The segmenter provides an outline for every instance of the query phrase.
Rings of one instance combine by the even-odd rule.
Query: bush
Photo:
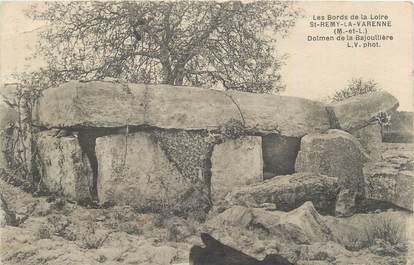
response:
[[[361,78],[355,78],[348,82],[347,87],[335,92],[335,93],[330,99],[331,102],[338,102],[354,96],[361,95],[378,91],[382,90],[378,87],[378,84],[372,80],[365,81]]]
[[[364,223],[362,228],[357,230],[353,230],[346,234],[342,235],[341,242],[347,249],[353,251],[357,251],[362,249],[371,247],[375,245],[379,242],[385,242],[390,245],[393,246],[406,242],[405,231],[405,226],[403,222],[398,219],[394,219],[388,216],[377,215],[372,217]]]
[[[39,228],[37,232],[37,237],[40,239],[47,239],[51,238],[51,231],[53,228],[46,224],[42,224]]]
[[[86,231],[82,234],[81,241],[81,247],[85,249],[97,249],[101,247],[109,235],[110,234],[101,234],[96,232],[96,227],[95,223],[91,222],[88,222],[86,226]]]

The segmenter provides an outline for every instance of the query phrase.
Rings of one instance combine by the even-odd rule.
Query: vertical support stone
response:
[[[368,158],[359,142],[350,134],[344,131],[338,130],[329,130],[326,134],[310,134],[303,137],[301,141],[301,149],[298,154],[296,161],[295,168],[296,172],[313,172],[337,178],[341,189],[336,205],[337,211],[337,215],[344,216],[352,215],[355,209],[355,203],[358,198],[362,198],[364,193],[363,165]]]
[[[263,169],[262,142],[261,137],[251,136],[247,136],[233,140],[228,140],[221,144],[215,145],[212,156],[212,172],[211,183],[212,197],[214,201],[218,201],[223,198],[229,192],[238,187],[248,184],[259,182],[263,180]]]
[[[100,202],[105,203],[121,205],[130,205],[142,210],[151,210],[156,211],[166,209],[179,209],[180,205],[186,203],[181,201],[192,188],[191,181],[184,178],[173,164],[168,159],[156,140],[155,136],[148,132],[136,132],[136,133],[106,136],[97,138],[95,147],[98,164],[98,178],[97,182],[98,196]]]
[[[372,161],[377,161],[381,160],[381,155],[382,133],[382,129],[380,124],[376,123],[375,123],[354,131],[350,133],[357,138],[366,151]]]
[[[79,202],[86,202],[92,199],[90,191],[92,178],[92,170],[86,154],[82,152],[77,136],[73,135],[62,137],[55,137],[56,130],[38,132],[37,145],[39,156],[42,164],[41,173],[41,183],[52,193],[57,193]]]

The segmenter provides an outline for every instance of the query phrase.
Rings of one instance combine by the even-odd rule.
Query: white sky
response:
[[[319,100],[324,97],[345,86],[348,80],[355,77],[361,77],[375,80],[383,89],[388,91],[399,99],[401,110],[413,110],[413,85],[412,78],[413,68],[412,61],[413,57],[412,24],[412,6],[407,2],[365,2],[360,3],[342,2],[298,2],[297,4],[303,11],[304,17],[299,19],[296,25],[285,39],[280,41],[278,47],[281,52],[287,53],[288,57],[282,71],[286,90],[283,94]],[[307,34],[316,32],[309,29],[308,25],[312,15],[328,15],[353,14],[360,13],[387,14],[394,24],[391,30],[381,30],[382,33],[393,34],[395,41],[384,43],[381,48],[355,49],[346,48],[344,43],[330,42],[318,42],[310,43],[306,41]],[[0,7],[0,73],[2,82],[13,81],[9,77],[11,73],[27,70],[34,70],[42,66],[42,61],[25,60],[30,54],[36,41],[36,33],[43,24],[34,22],[26,18],[23,12],[28,6],[28,2],[1,2]]]

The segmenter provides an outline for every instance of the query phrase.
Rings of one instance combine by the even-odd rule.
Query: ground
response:
[[[6,226],[0,230],[1,242],[1,259],[4,264],[140,264],[162,264],[187,263],[190,246],[201,243],[198,237],[199,231],[207,231],[220,236],[223,241],[260,259],[267,253],[280,253],[298,264],[341,264],[406,265],[408,244],[403,237],[395,235],[372,236],[371,242],[367,242],[367,227],[372,224],[385,227],[392,227],[393,223],[373,223],[373,220],[385,220],[396,221],[403,228],[410,215],[402,211],[390,210],[382,212],[359,214],[349,218],[338,218],[330,216],[321,217],[334,233],[337,240],[322,242],[311,242],[307,244],[297,244],[293,242],[278,242],[278,237],[270,233],[264,234],[253,228],[213,227],[208,222],[204,223],[159,214],[139,213],[128,207],[118,207],[106,209],[88,209],[58,198],[39,197],[35,198],[15,187],[2,182],[1,191],[9,205],[10,210],[15,211],[24,222],[17,227]],[[208,220],[213,220],[219,213],[211,213]]]

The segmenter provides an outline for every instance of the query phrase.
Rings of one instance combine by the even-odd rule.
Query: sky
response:
[[[349,79],[363,77],[366,81],[371,79],[378,83],[380,87],[394,95],[400,102],[400,110],[413,110],[413,73],[412,4],[404,2],[297,2],[296,6],[301,9],[302,15],[286,37],[278,42],[277,49],[281,54],[288,54],[282,69],[282,77],[287,89],[281,94],[319,100],[333,94],[337,90],[345,87]],[[34,22],[24,16],[24,10],[28,8],[30,2],[1,2],[0,7],[0,75],[2,83],[13,81],[10,77],[11,73],[29,70],[35,70],[45,64],[42,60],[25,59],[31,55],[37,39],[37,33],[46,26],[41,22]],[[306,40],[309,35],[323,35],[330,34],[332,29],[328,28],[320,29],[310,28],[309,24],[315,16],[326,16],[335,15],[369,14],[378,15],[387,15],[392,24],[392,28],[370,29],[373,33],[392,35],[394,40],[381,43],[381,47],[371,48],[347,48],[345,42],[310,42]]]

